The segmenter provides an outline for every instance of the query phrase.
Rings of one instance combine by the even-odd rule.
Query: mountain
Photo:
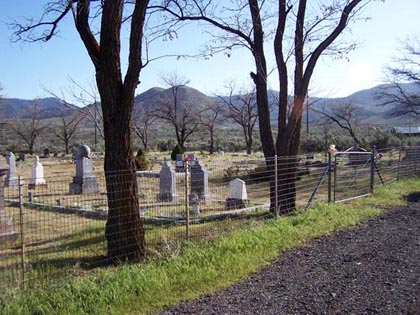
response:
[[[154,87],[142,93],[135,97],[135,105],[138,106],[141,104],[145,109],[154,108],[158,108],[158,105],[164,102],[171,101],[173,100],[173,93],[172,88],[165,89],[158,87]],[[178,103],[181,107],[184,104],[191,104],[198,107],[198,109],[202,109],[206,107],[206,105],[214,101],[212,98],[197,90],[193,88],[186,86],[180,86],[177,90],[177,95]]]
[[[371,121],[387,121],[398,120],[399,118],[392,115],[396,106],[400,104],[391,104],[384,106],[384,99],[380,97],[384,91],[389,92],[396,92],[394,87],[389,84],[382,84],[372,88],[358,91],[346,97],[336,98],[318,98],[314,97],[309,100],[312,105],[315,109],[330,108],[338,104],[349,103],[353,104],[359,107],[360,111],[359,111],[364,120]],[[410,93],[418,90],[418,85],[407,83],[401,85],[406,92]],[[313,119],[320,115],[309,111]]]
[[[31,118],[32,109],[34,105],[38,106],[39,113],[39,117],[43,119],[66,116],[72,112],[77,107],[72,105],[66,106],[59,99],[55,98],[43,98],[32,100],[28,100],[12,98],[4,98],[0,100],[0,112],[3,119],[26,118]]]
[[[352,94],[346,97],[334,98],[326,98],[310,97],[309,101],[315,109],[330,108],[338,104],[351,102],[359,107],[364,120],[369,121],[385,121],[389,122],[399,119],[392,116],[392,111],[397,104],[393,104],[385,106],[382,105],[383,101],[377,96],[384,90],[393,90],[390,85],[383,84],[372,88],[359,91]],[[30,118],[29,110],[35,101],[39,103],[42,119],[56,117],[61,117],[69,114],[78,108],[75,106],[67,107],[62,104],[59,99],[53,98],[46,98],[34,100],[10,99],[7,98],[0,101],[0,112],[4,118],[8,119],[16,117]],[[172,101],[172,88],[154,87],[140,94],[135,97],[135,105],[138,109],[140,105],[146,109],[150,108],[155,109],[163,102]],[[220,101],[220,97],[212,97],[208,96],[196,89],[186,86],[180,86],[177,91],[178,101],[180,107],[186,104],[190,104],[201,109],[205,108],[208,103]],[[278,99],[278,92],[269,90],[269,100],[270,104],[276,104]],[[418,87],[414,84],[403,84],[405,90],[410,92],[417,91]],[[321,115],[309,110],[309,121],[315,121]],[[274,122],[277,118],[278,108],[274,105],[271,110],[271,117]]]

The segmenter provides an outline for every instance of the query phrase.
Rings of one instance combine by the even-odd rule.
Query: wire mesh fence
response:
[[[75,177],[71,166],[68,171],[38,180],[16,177],[11,182],[6,169],[0,173],[0,292],[6,292],[24,286],[38,286],[60,280],[66,276],[78,276],[109,262],[110,252],[115,252],[117,257],[129,257],[136,254],[152,258],[165,258],[179,253],[184,242],[204,242],[247,224],[276,216],[281,208],[290,205],[283,213],[297,209],[306,209],[315,202],[339,202],[369,194],[375,186],[418,175],[420,147],[392,148],[369,152],[339,152],[327,159],[320,155],[310,155],[285,158],[255,159],[212,161],[185,160],[182,164],[162,160],[160,169],[134,172],[124,171],[105,175],[99,171],[83,173],[87,171],[82,169]]]

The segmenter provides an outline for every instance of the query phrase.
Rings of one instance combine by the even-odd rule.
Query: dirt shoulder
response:
[[[401,314],[420,315],[420,203],[411,203],[406,206],[389,210],[381,216],[371,219],[354,228],[339,232],[329,236],[314,240],[305,247],[293,250],[282,256],[274,263],[249,277],[244,281],[215,294],[208,295],[194,301],[184,303],[159,313],[163,315],[176,314],[305,314]]]

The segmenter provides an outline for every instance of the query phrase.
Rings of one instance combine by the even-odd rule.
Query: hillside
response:
[[[384,106],[384,100],[380,97],[384,90],[388,92],[393,89],[390,85],[382,84],[369,89],[358,91],[346,97],[338,98],[311,98],[310,101],[316,109],[326,108],[335,106],[336,104],[351,103],[360,107],[360,113],[363,118],[363,120],[375,122],[387,121],[388,122],[392,121],[397,122],[402,119],[393,115],[394,109],[399,104],[391,104]],[[403,84],[405,91],[412,92],[417,87],[412,84]],[[311,118],[315,119],[320,116],[312,112]]]
[[[392,116],[392,112],[394,105],[382,106],[382,100],[377,96],[385,89],[390,89],[389,85],[379,85],[369,89],[359,91],[346,97],[338,98],[324,98],[310,97],[309,102],[313,104],[314,108],[320,109],[324,107],[329,108],[341,103],[346,103],[350,102],[360,107],[363,120],[379,122],[384,121],[393,121],[397,122],[399,119]],[[7,119],[18,117],[25,118],[29,118],[29,110],[35,101],[39,103],[42,119],[65,116],[76,110],[76,106],[72,106],[72,109],[63,105],[58,98],[46,98],[34,100],[10,99],[5,98],[0,103],[0,111],[3,117]],[[135,97],[135,106],[140,106],[140,104],[146,109],[153,108],[157,108],[161,103],[171,101],[172,97],[172,89],[168,88],[154,87],[140,94]],[[208,103],[220,101],[220,97],[212,97],[208,96],[196,89],[186,86],[181,86],[178,90],[178,103],[181,107],[185,104],[193,104],[200,109],[205,108]],[[278,91],[269,91],[269,99],[271,104],[276,104],[278,97]],[[310,110],[309,117],[309,121],[315,121],[321,116]],[[278,111],[275,105],[272,109],[272,121],[276,120]],[[406,91],[413,91],[416,87],[411,84],[405,84]]]
[[[77,107],[72,105],[66,106],[59,99],[55,98],[43,98],[32,100],[27,100],[12,98],[5,98],[0,101],[0,112],[3,119],[26,118],[31,118],[31,109],[35,104],[39,106],[40,118],[43,119],[66,116],[72,112]]]
[[[173,98],[173,92],[171,88],[166,89],[158,87],[154,87],[136,96],[135,101],[136,107],[140,104],[146,109],[153,108],[157,108],[160,103],[167,102],[171,102]],[[179,103],[181,107],[184,104],[194,104],[200,109],[205,108],[208,103],[215,102],[212,98],[197,90],[193,88],[186,86],[180,86],[177,91],[178,105]]]

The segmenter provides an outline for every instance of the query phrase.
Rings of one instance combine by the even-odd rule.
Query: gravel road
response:
[[[410,203],[406,206],[386,211],[383,215],[368,220],[354,228],[339,232],[329,236],[313,240],[304,247],[287,252],[271,265],[255,273],[245,280],[218,293],[207,295],[193,301],[182,303],[172,308],[164,310],[160,315],[179,314],[227,314],[265,314],[403,314],[420,315],[420,203]]]

